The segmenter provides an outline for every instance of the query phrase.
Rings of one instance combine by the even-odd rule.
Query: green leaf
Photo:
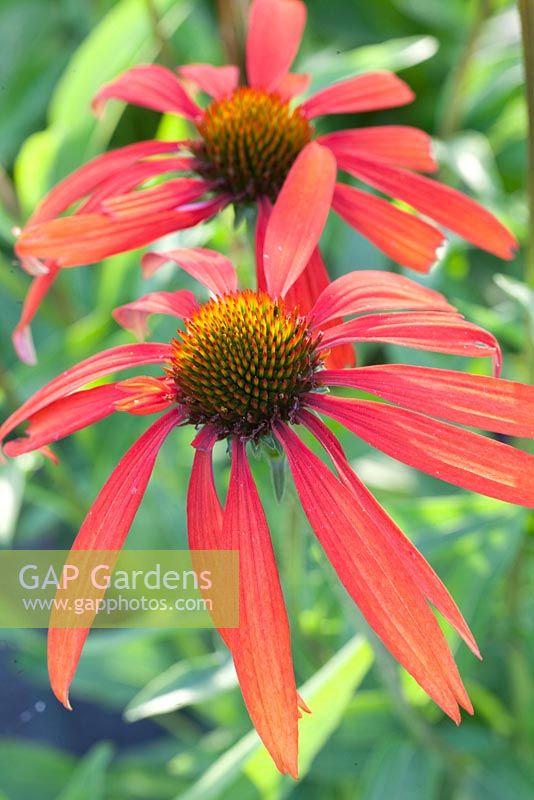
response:
[[[4,792],[10,800],[28,800],[28,798],[39,798],[39,800],[54,800],[65,784],[72,777],[75,761],[73,757],[49,745],[18,739],[0,739],[0,791]]]
[[[161,714],[169,713],[191,705],[207,701],[237,686],[237,678],[231,660],[218,653],[189,660],[176,664],[153,680],[133,698],[124,711],[124,716],[127,721],[131,722]]]
[[[412,36],[388,41],[343,52],[332,50],[323,51],[307,59],[302,66],[302,71],[311,73],[315,90],[325,87],[332,82],[349,76],[355,73],[370,70],[400,70],[426,61],[434,56],[438,50],[439,45],[437,40],[431,36]]]
[[[417,800],[432,800],[439,797],[440,762],[435,755],[430,752],[419,749],[411,743],[400,740],[382,742],[374,751],[367,768],[362,795],[362,800]]]
[[[58,796],[57,800],[104,800],[105,794],[105,783],[106,773],[113,754],[113,748],[109,743],[103,742],[95,746],[80,762],[64,789]]]
[[[114,104],[107,109],[102,121],[97,121],[91,113],[90,104],[92,98],[101,85],[133,65],[153,60],[157,54],[157,45],[154,39],[150,17],[144,0],[122,0],[107,14],[74,54],[56,88],[50,105],[49,116],[50,125],[46,130],[30,137],[22,148],[15,164],[16,187],[23,210],[29,213],[51,185],[103,150],[107,144],[123,111],[124,104]],[[162,28],[167,33],[173,32],[184,20],[191,10],[187,3],[174,0],[155,0],[155,5],[162,18]]]
[[[299,735],[299,781],[303,778],[309,770],[314,759],[338,725],[355,689],[362,682],[372,663],[373,657],[369,645],[358,636],[351,640],[320,670],[299,690],[312,711],[312,716],[301,719]],[[211,800],[215,798],[239,797],[239,800],[279,800],[289,795],[296,784],[292,779],[279,773],[255,732],[250,732],[214,764],[191,789],[179,796],[178,800]]]
[[[10,544],[13,538],[20,511],[25,481],[24,474],[20,468],[15,463],[11,463],[2,467],[0,474],[0,507],[2,510],[0,517],[0,546],[5,546]]]

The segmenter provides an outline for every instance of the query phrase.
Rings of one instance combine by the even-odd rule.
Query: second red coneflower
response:
[[[445,236],[429,219],[453,231],[468,241],[503,258],[512,257],[516,240],[490,213],[459,192],[417,173],[437,170],[429,135],[415,128],[395,125],[343,130],[317,138],[334,155],[336,167],[386,195],[402,201],[426,218],[407,212],[383,198],[331,179],[331,173],[321,171],[319,160],[313,172],[313,180],[304,185],[292,175],[292,164],[316,136],[314,119],[327,115],[365,112],[402,106],[414,100],[412,90],[394,74],[382,71],[353,76],[295,103],[294,98],[307,90],[310,76],[289,73],[305,26],[306,6],[299,0],[254,0],[250,12],[246,59],[248,85],[240,86],[237,66],[188,65],[178,69],[178,75],[159,65],[136,66],[102,88],[93,102],[98,112],[110,97],[164,112],[177,114],[190,120],[197,137],[177,142],[147,141],[104,154],[69,177],[49,193],[23,230],[16,248],[24,268],[37,276],[29,292],[13,339],[18,353],[26,362],[34,360],[29,324],[59,269],[99,261],[108,256],[140,247],[164,235],[203,222],[227,205],[257,207],[259,233],[263,229],[284,185],[288,226],[302,225],[311,205],[326,203],[396,262],[425,273],[436,260]],[[329,279],[318,251],[292,290],[291,300],[297,299],[306,313]],[[211,101],[202,108],[188,95],[187,87],[199,88]],[[156,176],[166,176],[166,182],[144,189]],[[266,288],[260,267],[258,288]],[[76,212],[66,217],[57,216],[68,210]]]
[[[499,348],[493,336],[464,320],[439,294],[391,273],[364,271],[347,274],[326,287],[306,316],[287,301],[288,294],[307,264],[303,249],[315,247],[323,224],[316,218],[313,231],[288,229],[275,210],[265,233],[264,256],[265,291],[239,290],[231,262],[208,250],[176,251],[170,256],[212,292],[212,300],[201,306],[190,291],[155,292],[116,310],[116,319],[130,329],[143,332],[149,314],[166,312],[184,321],[172,343],[128,344],[105,351],[73,367],[36,393],[0,427],[0,441],[27,420],[26,436],[5,442],[4,451],[9,457],[40,449],[115,412],[160,415],[125,454],[98,495],[75,540],[74,549],[116,550],[122,547],[148,483],[160,448],[177,425],[192,425],[193,462],[186,509],[191,549],[236,549],[240,555],[240,628],[220,632],[231,651],[250,718],[280,771],[297,776],[298,718],[305,704],[296,691],[288,621],[267,522],[249,464],[248,445],[265,437],[274,438],[285,454],[303,508],[314,531],[346,589],[384,644],[441,708],[458,724],[461,708],[473,710],[445,638],[429,604],[438,609],[477,656],[479,651],[467,624],[442,582],[352,470],[339,443],[319,415],[335,419],[367,442],[403,462],[454,484],[504,500],[534,508],[534,456],[455,425],[472,426],[503,434],[534,437],[534,388],[500,379],[398,364],[339,370],[323,369],[329,348],[348,342],[386,342],[438,352],[491,357],[498,370]],[[65,705],[88,630],[51,629],[49,633],[49,673],[54,692]],[[211,451],[220,438],[231,445],[232,463],[227,497],[222,505],[215,488]],[[119,370],[161,363],[161,377],[143,376],[83,389],[89,383]],[[381,400],[333,397],[324,390],[334,386],[355,387]],[[302,432],[311,433],[333,462],[335,473],[303,442]],[[332,320],[345,316],[353,318],[329,328]],[[145,258],[158,264],[166,255],[149,255]]]

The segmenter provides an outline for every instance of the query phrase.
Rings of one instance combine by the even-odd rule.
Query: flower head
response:
[[[403,462],[465,488],[534,508],[534,456],[456,425],[465,425],[505,434],[534,437],[534,388],[496,378],[399,364],[325,370],[323,361],[330,347],[353,342],[388,342],[424,350],[492,358],[496,372],[500,365],[500,349],[492,335],[463,319],[440,294],[398,275],[366,270],[345,275],[327,286],[306,315],[287,302],[292,288],[306,267],[299,237],[291,230],[280,236],[275,210],[265,232],[265,256],[261,267],[267,291],[239,291],[234,267],[222,255],[203,250],[183,250],[145,256],[145,269],[169,257],[208,287],[213,299],[201,305],[190,291],[155,292],[116,310],[115,319],[138,334],[145,331],[150,314],[168,313],[184,322],[172,343],[130,344],[106,350],[73,367],[37,392],[0,427],[1,441],[25,421],[29,423],[25,436],[7,441],[3,449],[9,457],[40,448],[116,412],[160,416],[127,451],[98,495],[75,540],[74,549],[121,549],[148,484],[160,447],[176,426],[191,425],[193,458],[187,505],[189,543],[192,550],[229,549],[240,551],[240,627],[219,631],[233,656],[245,703],[259,734],[281,772],[297,775],[298,717],[305,706],[296,689],[287,616],[265,515],[248,461],[248,444],[265,436],[273,437],[285,454],[304,512],[345,588],[385,645],[442,709],[458,723],[461,707],[472,713],[472,707],[445,638],[428,602],[437,608],[477,656],[478,648],[465,620],[437,575],[369,492],[348,463],[341,446],[319,415],[335,419],[363,440]],[[88,629],[51,629],[49,633],[49,674],[54,692],[65,705]],[[219,439],[228,439],[233,457],[226,501],[221,505],[213,478],[212,450]],[[84,389],[85,384],[119,370],[160,363],[161,376],[141,376]],[[335,473],[303,442],[302,430],[312,434],[334,464]],[[337,397],[325,391],[334,386],[353,387],[381,400]],[[321,232],[318,224],[307,246],[314,249]],[[331,327],[333,319],[351,317]]]
[[[251,4],[246,52],[248,85],[240,86],[237,66],[186,65],[178,69],[178,75],[160,65],[136,66],[101,88],[92,104],[97,114],[111,98],[186,117],[192,123],[193,138],[176,142],[147,141],[106,153],[75,172],[51,191],[23,229],[16,248],[24,268],[36,276],[14,336],[15,346],[22,360],[34,360],[29,324],[45,294],[60,269],[99,261],[107,256],[141,247],[168,233],[199,224],[229,204],[257,206],[258,248],[273,204],[278,205],[283,190],[286,197],[283,224],[295,228],[306,224],[311,204],[327,205],[399,264],[426,273],[437,259],[445,236],[431,220],[501,258],[512,258],[516,243],[511,233],[484,208],[455,190],[417,173],[437,170],[429,135],[412,127],[394,125],[343,130],[317,137],[314,122],[317,117],[394,108],[411,102],[415,96],[407,85],[392,73],[381,71],[357,75],[332,85],[298,102],[294,99],[308,90],[309,76],[289,73],[305,27],[306,8],[302,0],[254,0]],[[317,253],[292,290],[305,314],[329,280]],[[314,182],[304,187],[296,163],[315,138],[331,155],[333,170],[315,148]],[[339,169],[383,194],[399,200],[425,217],[409,212],[376,195],[335,180]],[[208,105],[200,106],[188,93],[191,86],[209,97]],[[265,288],[262,272],[258,274],[258,288]],[[155,186],[149,183],[164,176],[166,181]]]

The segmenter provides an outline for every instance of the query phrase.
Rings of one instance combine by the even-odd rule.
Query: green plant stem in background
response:
[[[175,68],[175,61],[171,46],[168,40],[162,31],[160,19],[154,0],[144,0],[151,22],[154,39],[160,50],[161,56],[161,61],[170,68]]]
[[[247,0],[217,0],[220,33],[228,63],[239,65],[241,75],[245,75],[245,37],[246,19],[248,4]]]
[[[493,5],[492,0],[477,0],[474,18],[455,67],[452,72],[448,88],[445,94],[444,110],[437,132],[439,138],[448,139],[459,130],[462,124],[466,96],[467,80],[472,59],[475,53],[476,45],[485,23],[493,13]]]
[[[527,187],[529,211],[528,240],[526,246],[524,277],[525,283],[534,290],[534,0],[518,0],[521,23],[525,77],[525,89],[528,119],[528,160]],[[530,334],[530,328],[527,328],[526,343],[528,370],[530,382],[534,382],[534,343]]]

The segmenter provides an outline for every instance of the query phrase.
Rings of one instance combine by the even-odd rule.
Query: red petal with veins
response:
[[[457,423],[507,435],[529,438],[534,438],[534,387],[507,380],[446,370],[398,364],[379,365],[350,370],[323,371],[316,376],[321,384],[332,386],[350,386],[370,393],[409,409]]]
[[[401,106],[412,102],[415,96],[407,84],[391,72],[383,71],[362,74],[334,84],[308,98],[301,106],[302,111],[310,118],[323,115],[347,113],[357,113]]]
[[[408,410],[371,401],[323,396],[319,394],[305,396],[310,407],[335,419],[369,444],[401,462],[453,484],[491,497],[534,508],[534,456],[502,443]]]
[[[248,82],[250,86],[270,92],[276,89],[286,76],[297,53],[305,26],[307,12],[305,4],[299,0],[254,0],[250,8],[246,49],[246,58]]]
[[[37,413],[57,400],[70,394],[84,385],[99,378],[123,369],[154,363],[162,364],[170,358],[171,354],[170,344],[148,343],[124,345],[106,350],[81,362],[63,373],[40,389],[12,414],[0,427],[0,442],[21,423],[31,418]]]
[[[472,713],[472,708],[442,632],[420,589],[411,573],[372,518],[359,505],[355,496],[285,424],[278,423],[275,431],[285,450],[297,491],[308,519],[341,581],[372,627],[392,653],[442,709],[456,722],[460,721],[459,704]]]
[[[230,260],[218,252],[202,248],[184,248],[165,252],[159,251],[146,253],[142,259],[142,268],[144,277],[149,278],[164,264],[170,261],[176,264],[216,295],[221,295],[237,291],[237,276],[235,268]]]
[[[183,418],[179,409],[175,408],[155,422],[134,444],[123,457],[103,487],[88,513],[73,544],[72,550],[121,550],[142,499],[152,472],[158,452],[169,433]],[[89,629],[56,628],[50,627],[48,634],[48,667],[51,687],[55,695],[65,707],[70,708],[69,697],[69,688],[75,673]]]
[[[165,113],[173,113],[194,120],[202,116],[202,110],[188,95],[173,72],[163,66],[152,64],[133,67],[106,84],[99,90],[92,102],[92,108],[95,114],[100,114],[107,100],[112,98]]]
[[[189,318],[198,308],[198,303],[193,293],[187,290],[179,290],[175,292],[153,292],[142,297],[137,300],[114,309],[113,314],[114,319],[123,327],[133,332],[138,339],[143,340],[147,334],[147,325],[149,317],[154,314],[162,314],[171,316],[181,319]]]
[[[267,289],[272,297],[284,296],[298,278],[308,263],[320,239],[331,205],[336,175],[335,159],[328,149],[312,142],[302,150],[292,167],[274,205],[266,230],[264,245],[264,267]]]

